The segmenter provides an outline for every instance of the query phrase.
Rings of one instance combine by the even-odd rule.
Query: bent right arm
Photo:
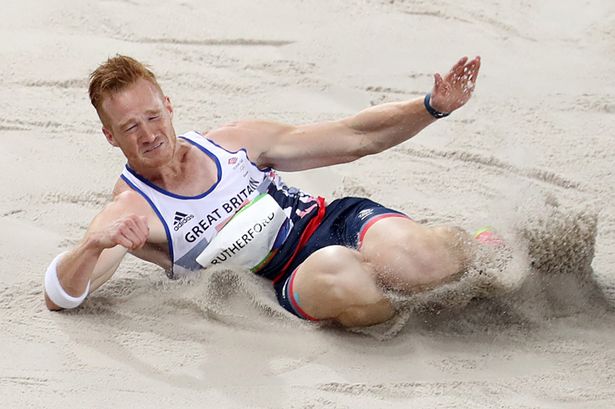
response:
[[[81,297],[89,286],[90,293],[109,279],[117,269],[128,250],[135,250],[143,247],[149,237],[149,229],[146,217],[130,213],[130,194],[122,193],[99,214],[92,222],[82,241],[73,249],[63,254],[56,265],[56,272],[59,283],[66,294],[72,297]],[[45,291],[45,300],[49,310],[58,310],[62,308],[53,302]]]

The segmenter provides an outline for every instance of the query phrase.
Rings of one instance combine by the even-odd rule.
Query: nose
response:
[[[140,138],[139,138],[141,142],[146,144],[155,141],[156,137],[156,130],[154,126],[146,121],[145,120],[141,127],[141,133]]]

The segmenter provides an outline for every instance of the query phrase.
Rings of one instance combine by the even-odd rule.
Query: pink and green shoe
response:
[[[504,240],[497,234],[492,226],[486,226],[474,232],[473,238],[484,245],[496,247],[504,246],[505,244]]]

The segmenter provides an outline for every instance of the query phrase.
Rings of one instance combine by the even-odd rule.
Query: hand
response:
[[[434,76],[435,83],[432,92],[430,103],[431,107],[440,112],[445,113],[450,113],[464,105],[470,98],[474,89],[481,62],[479,55],[468,62],[468,58],[464,57],[459,60],[443,78],[438,72]]]
[[[135,250],[143,247],[147,241],[149,234],[149,228],[146,216],[129,215],[116,220],[111,224],[100,230],[90,233],[90,238],[101,248],[111,248],[120,245],[129,250]]]

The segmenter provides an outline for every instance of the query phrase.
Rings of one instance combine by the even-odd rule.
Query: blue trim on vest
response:
[[[240,148],[239,150],[235,151],[231,151],[225,148],[214,141],[208,138],[196,131],[193,131],[204,138],[212,144],[217,147],[227,152],[227,153],[236,154],[241,151],[245,153],[247,160],[260,171],[264,172],[268,172],[272,170],[272,168],[270,167],[261,168],[255,163],[251,160],[246,149],[244,148]],[[188,140],[187,138],[183,137],[183,138]]]
[[[193,196],[185,196],[172,193],[154,184],[137,173],[126,164],[126,169],[134,176],[146,185],[163,194],[181,200],[189,200],[200,199],[206,196],[214,190],[220,182],[222,178],[222,169],[218,158],[212,153],[204,147],[193,141],[187,138],[181,136],[178,138],[182,138],[198,148],[210,157],[215,162],[217,169],[217,181],[205,192],[199,195]]]
[[[119,175],[131,188],[137,192],[142,195],[152,208],[163,225],[167,237],[168,243],[169,254],[171,259],[172,269],[175,264],[174,255],[173,249],[172,238],[171,234],[166,222],[157,208],[148,196],[123,175]]]

